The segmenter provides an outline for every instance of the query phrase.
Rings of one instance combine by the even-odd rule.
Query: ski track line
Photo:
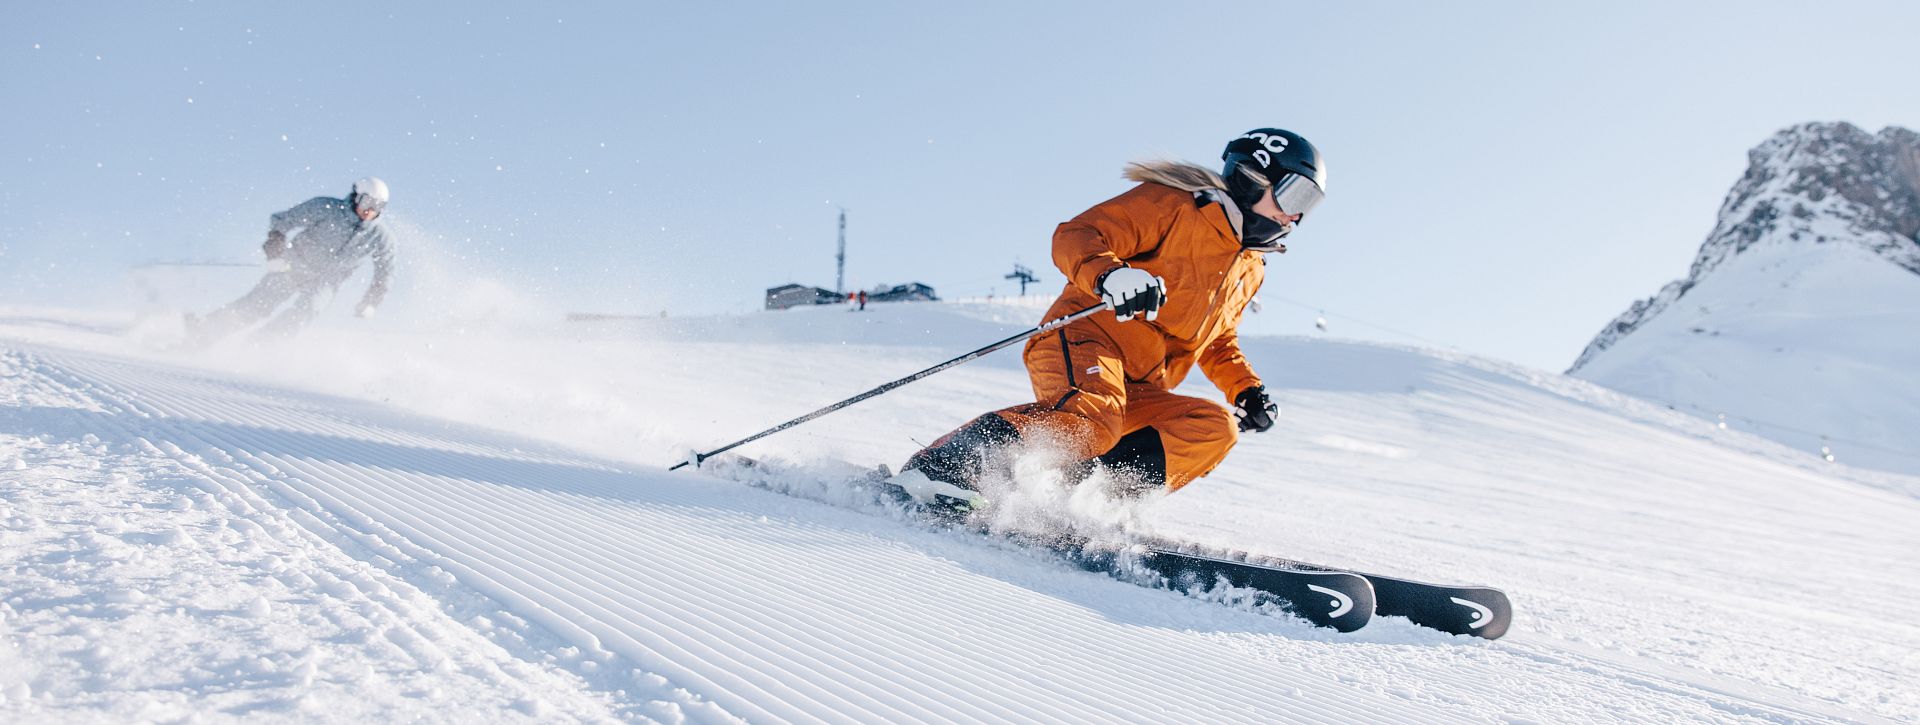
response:
[[[318,570],[278,572],[276,578],[299,577],[338,601],[342,608],[321,608],[315,612],[342,632],[373,633],[424,671],[439,671],[448,666],[459,667],[499,692],[527,694],[524,678],[501,670],[498,663],[469,649],[451,652],[444,648],[449,634],[442,626],[437,606],[427,605],[428,619],[418,615],[422,605],[410,599],[427,599],[404,577],[395,577],[395,583],[410,590],[399,592],[369,576],[371,568],[357,556],[358,569],[344,569],[321,560],[309,561]],[[197,477],[188,480],[228,514],[229,527],[247,538],[260,533],[295,550],[338,550],[338,542],[325,535],[326,524],[317,526],[300,521],[311,518],[306,511],[264,502],[233,473],[207,464],[164,441],[155,443],[122,428],[122,438],[146,454],[175,461]],[[110,407],[114,400],[84,392],[49,374],[54,368],[23,357],[22,368],[36,374],[46,385],[43,389],[65,391],[70,399],[88,401]],[[63,411],[76,422],[87,423],[85,410]],[[586,713],[571,710],[569,717],[586,717]]]
[[[132,388],[128,381],[118,380],[110,374],[102,376],[118,385],[98,386],[91,386],[96,397],[107,396],[124,402],[127,407],[138,411],[146,416],[163,419],[171,418],[192,421],[206,421],[205,409],[197,411],[184,406],[171,405],[159,400],[154,400],[155,396],[151,393],[144,395],[130,395],[120,392],[120,388]],[[264,410],[242,411],[226,406],[213,406],[219,408],[225,408],[227,413],[257,423],[279,424],[291,428],[286,422],[264,418],[259,415]],[[193,438],[203,447],[213,449],[244,448],[244,446],[229,445],[221,446],[226,441],[211,441],[199,440],[175,426],[167,426],[168,430],[177,435]],[[1341,703],[1329,702],[1324,704],[1332,711],[1340,711],[1336,708],[1351,708],[1353,703]],[[1262,687],[1262,683],[1257,682],[1248,676],[1239,683],[1243,687]],[[1122,717],[1129,715],[1138,715],[1140,711],[1107,711],[1107,715]],[[1218,711],[1213,714],[1230,719],[1237,713]],[[1385,718],[1390,717],[1389,711],[1379,711],[1370,714]],[[348,433],[352,431],[331,426],[327,426],[337,433]],[[412,443],[441,443],[417,438]],[[1231,696],[1216,699],[1222,702],[1232,702]],[[1271,711],[1276,712],[1292,710],[1292,708],[1282,708]],[[976,701],[968,700],[966,704],[979,705]],[[1015,656],[1016,652],[1007,652],[1006,656]],[[984,683],[1004,686],[1006,682],[1000,683]],[[1004,716],[1010,713],[1002,712],[997,715]],[[1306,714],[1296,710],[1295,715]],[[193,455],[183,451],[182,455]],[[1067,715],[1067,713],[1054,713],[1060,715]],[[84,387],[86,381],[80,381]],[[1034,693],[1041,696],[1046,693]],[[1244,711],[1238,715],[1246,715]]]
[[[699,631],[714,628],[718,623],[695,612],[683,612],[685,617],[677,618],[657,609],[645,614],[607,599],[605,591],[595,588],[577,591],[586,601],[573,602],[575,611],[584,616],[566,618],[590,621],[632,621],[638,619],[669,622],[668,631]],[[711,644],[681,638],[659,649],[673,649],[684,655],[712,662],[725,662],[729,671],[745,667],[754,672],[805,667],[813,664],[842,665],[846,662],[807,663],[792,660],[782,661],[756,660],[752,654],[735,648],[725,653],[718,652]],[[543,584],[542,589],[551,589],[558,585],[574,585],[578,582],[561,580],[545,574],[546,568],[539,563],[527,560],[517,551],[498,551],[506,560],[499,565],[512,571],[502,573],[516,581]],[[820,700],[818,692],[810,695],[792,691],[779,681],[753,682],[753,688],[784,701],[802,699],[812,701],[824,707],[845,709],[853,704],[845,701]],[[400,515],[402,525],[416,537],[431,540],[458,538],[443,521],[423,521],[417,517]],[[396,477],[386,477],[388,481],[400,486],[429,486],[436,482],[420,480],[409,481]],[[329,473],[302,466],[316,480],[326,478]],[[592,574],[607,575],[615,573],[602,566]],[[516,538],[516,548],[524,548],[527,542]],[[562,534],[555,529],[542,529],[547,534]],[[553,537],[538,540],[557,543]],[[566,606],[556,601],[549,607]],[[904,716],[908,713],[892,713],[893,716]],[[686,621],[699,616],[698,621]],[[468,518],[455,515],[454,519]]]
[[[1249,682],[1248,684],[1253,685],[1251,684],[1256,684],[1254,683]]]
[[[1261,684],[1251,680],[1247,680],[1241,684],[1250,687],[1257,687]],[[523,576],[528,577],[536,576],[530,568],[523,568]],[[457,497],[453,500],[485,500],[478,497]],[[998,683],[981,683],[985,686],[1004,686],[1010,683],[1004,682]],[[311,472],[317,477],[326,475],[318,471]],[[731,526],[728,530],[732,530]]]
[[[784,629],[805,643],[822,650],[824,662],[808,663],[790,661],[786,663],[758,663],[757,667],[763,668],[769,665],[777,667],[803,666],[818,670],[814,665],[825,664],[831,669],[841,669],[852,663],[836,644],[803,628],[795,629],[794,625],[819,624],[818,620],[803,620],[777,607],[755,604],[747,612],[755,615],[762,621]],[[611,615],[620,619],[633,620],[639,612],[623,611],[608,590],[596,589],[581,593],[592,596],[592,604],[599,606],[601,618]],[[534,532],[545,535],[539,540],[580,545],[591,543],[571,530],[557,528],[553,525],[542,525]],[[591,575],[607,575],[619,572],[617,564],[607,555],[595,553],[576,562],[593,566],[594,572],[582,572]],[[679,576],[686,580],[698,579],[701,572],[690,566],[672,566],[680,557],[661,557],[661,563],[668,565],[666,574]],[[425,531],[430,535],[444,535],[445,525],[412,520],[408,522],[417,530]],[[700,625],[710,628],[721,624],[706,613],[687,610],[685,615],[701,617]],[[905,668],[913,662],[912,658],[891,657],[881,663]],[[666,604],[658,598],[649,600],[657,609],[648,619],[670,619],[657,610]],[[573,523],[587,524],[586,516],[601,517],[599,512],[581,510]],[[980,682],[979,687],[1009,686],[1013,683],[1003,678],[996,682]],[[792,657],[804,657],[793,648],[782,646],[779,653]],[[871,687],[862,687],[865,694],[882,699],[887,696]],[[735,654],[736,659],[750,657],[746,652]],[[505,501],[498,501],[495,506],[505,506]],[[529,573],[538,576],[528,564]],[[583,546],[582,551],[592,552]],[[493,511],[496,515],[505,512]]]
[[[77,377],[71,378],[97,401],[110,406],[115,402],[149,420],[144,421],[151,429],[136,432],[141,436],[164,434],[162,444],[174,449],[170,453],[155,448],[155,451],[186,462],[199,471],[217,480],[224,477],[217,472],[208,470],[204,463],[196,464],[201,456],[163,442],[165,438],[180,439],[197,443],[199,448],[220,450],[183,430],[185,426],[169,422],[169,419],[190,424],[209,422],[204,416],[163,403],[158,404],[120,393],[112,385],[93,385]],[[551,609],[551,602],[537,602],[498,582],[506,577],[482,575],[469,569],[472,578],[462,578],[469,582],[477,581],[498,601],[519,606],[502,606],[503,610],[512,611],[539,623],[563,640],[591,643],[596,639],[587,632],[572,625],[572,620]],[[314,507],[311,510],[326,513],[346,512],[344,518],[363,524],[373,521],[349,507]],[[221,490],[229,498],[246,495],[226,489]],[[102,373],[99,376],[109,381],[119,382],[111,373]],[[228,487],[246,490],[246,485]],[[52,366],[41,365],[43,371]],[[343,537],[350,540],[360,537]]]
[[[193,381],[129,380],[111,372],[116,363],[65,365],[43,362],[36,366],[43,373],[56,369],[91,397],[148,420],[141,421],[204,452],[218,452],[226,465],[255,473],[224,476],[229,494],[244,497],[255,487],[265,487],[286,502],[280,507],[265,501],[252,505],[261,516],[285,510],[303,526],[333,529],[323,540],[374,541],[402,558],[387,570],[409,562],[455,570],[461,582],[486,581],[480,593],[521,605],[501,607],[525,615],[529,606],[550,615],[532,617],[561,637],[604,653],[602,642],[620,639],[619,654],[635,662],[675,671],[674,682],[700,682],[702,691],[728,693],[739,688],[762,696],[751,699],[762,705],[797,697],[815,707],[785,710],[783,719],[813,719],[816,707],[845,716],[854,702],[840,698],[847,684],[808,682],[810,693],[800,693],[769,674],[758,682],[738,681],[728,688],[672,663],[682,655],[735,674],[743,665],[755,673],[842,672],[857,662],[888,671],[940,654],[947,635],[966,634],[964,629],[894,640],[891,645],[912,644],[913,651],[877,657],[873,647],[847,651],[817,632],[790,640],[763,631],[755,642],[730,643],[731,654],[688,640],[642,642],[604,622],[655,622],[654,632],[710,631],[737,618],[738,607],[716,610],[665,597],[646,597],[644,590],[621,591],[587,583],[619,581],[628,570],[607,539],[624,540],[623,550],[651,559],[658,573],[700,583],[696,589],[739,585],[738,580],[710,576],[690,562],[699,561],[698,551],[676,550],[665,556],[658,547],[685,546],[672,535],[637,541],[632,536],[651,529],[635,519],[655,512],[630,500],[633,491],[597,477],[589,484],[556,478],[564,468],[598,470],[645,487],[649,481],[573,457],[539,455],[514,444],[512,459],[500,458],[497,452],[467,442],[423,435],[390,426],[369,426],[338,415],[316,413],[303,401],[274,400],[270,393],[249,391],[263,403],[225,403],[195,393]],[[398,446],[428,462],[460,452],[499,460],[501,466],[535,463],[533,479],[516,478],[517,486],[486,485],[480,481],[442,478],[417,471],[349,464],[360,439],[380,440],[382,446]],[[877,684],[851,689],[864,697],[859,712],[878,719],[943,717],[970,710],[987,719],[1072,717],[1089,713],[1055,709],[1040,712],[1003,705],[981,713],[982,699],[916,691],[917,698],[889,697],[889,689]],[[694,530],[707,542],[737,541],[756,524],[747,512],[696,505],[702,497],[665,495],[643,503],[665,504],[697,515],[661,518]],[[1773,720],[1807,716],[1807,712],[1790,715],[1748,701],[1709,696],[1693,686],[1650,679],[1612,667],[1607,677],[1636,689],[1668,692],[1727,715]],[[1355,708],[1356,703],[1337,698],[1312,697],[1325,682],[1296,682],[1312,702],[1266,702],[1260,711],[1312,717],[1335,713],[1379,721],[1404,720],[1407,714],[1394,707]],[[1019,642],[1052,641],[1048,651],[1081,637],[1105,637],[1111,634],[1089,630],[1055,631],[1042,622],[1017,618],[991,623],[1000,631],[1017,631]],[[873,566],[861,583],[886,585],[880,596],[921,592],[925,583],[914,579],[911,561],[897,567]],[[462,524],[478,520],[532,524],[525,532],[501,545],[486,545],[465,534]],[[1156,682],[1156,675],[1144,673],[1129,678],[1102,677],[1082,683],[1110,704],[1128,700],[1119,693]],[[830,621],[764,605],[752,610],[756,621],[776,623],[786,630],[811,630]],[[747,603],[791,593],[771,583],[781,581],[779,569],[770,563],[755,568]],[[502,559],[484,573],[445,557],[425,542],[471,553],[477,544]],[[961,692],[1001,692],[1025,690],[1011,674],[975,672]],[[1229,683],[1237,689],[1201,702],[1235,703],[1238,695],[1280,687],[1238,670]],[[1196,637],[1175,637],[1158,645],[1178,644],[1179,657],[1162,657],[1167,661],[1202,661],[1216,650]],[[549,596],[531,602],[516,584],[535,584],[535,592],[580,592],[581,598],[566,603]],[[871,605],[873,597],[832,596],[822,612]],[[536,554],[552,550],[558,542],[577,552],[560,562],[541,562]],[[834,531],[823,523],[782,521],[787,528],[810,534]],[[1024,647],[992,651],[994,661],[1019,661]],[[1224,720],[1247,716],[1248,710],[1213,710],[1206,713]],[[545,513],[565,511],[567,518],[524,517],[531,505]],[[295,457],[264,452],[272,450],[310,450],[323,456]],[[347,530],[313,517],[315,512],[352,523]],[[1044,689],[1019,700],[1025,709],[1045,699]],[[1102,710],[1109,717],[1139,716],[1144,710]],[[1564,660],[1534,658],[1562,669],[1581,669]],[[737,710],[729,702],[729,711],[769,714],[753,704]],[[381,523],[361,511],[377,511],[395,519]],[[174,457],[205,458],[175,445]],[[354,491],[383,493],[389,505]],[[1105,580],[1105,576],[1072,571],[1074,576]],[[746,537],[758,545],[777,544],[762,537]],[[415,639],[432,643],[435,635],[416,633]],[[590,623],[599,633],[588,632],[573,622]],[[219,434],[227,428],[241,428],[239,436]],[[929,709],[928,700],[955,710]],[[395,571],[403,582],[419,575]],[[891,547],[918,551],[912,542]],[[223,478],[205,463],[209,477]],[[777,495],[748,490],[740,495]],[[1021,590],[1007,593],[1016,597],[1032,593]],[[871,549],[875,541],[855,540]],[[560,572],[577,573],[573,579],[561,577]],[[72,369],[88,370],[84,378]]]
[[[201,488],[234,514],[236,520],[258,523],[255,519],[268,519],[268,528],[288,528],[272,518],[280,514],[304,521],[290,528],[311,531],[318,546],[353,548],[354,537],[338,531],[337,527],[314,518],[309,511],[284,505],[276,506],[259,498],[244,479],[236,478],[237,473],[207,464],[200,456],[183,450],[163,438],[156,443],[143,437],[155,432],[150,429],[137,432],[124,431],[132,441],[153,454],[176,460],[202,477]],[[411,607],[392,604],[392,589],[368,578],[365,571],[321,571],[319,583],[333,590],[332,594],[353,601],[365,601],[381,607],[385,616],[367,620],[367,626],[358,628],[380,632],[396,646],[430,666],[434,659],[432,651],[422,656],[419,641],[438,642],[441,636],[432,631],[415,628],[413,637],[391,637],[392,623],[411,624],[418,619],[400,611]],[[487,670],[506,691],[515,689],[520,680],[490,665]],[[401,583],[413,585],[412,578],[390,571]],[[110,407],[114,401],[95,394],[91,398]],[[382,552],[371,551],[376,557]]]
[[[397,552],[402,548],[411,549],[412,558],[419,559],[454,573],[458,580],[501,603],[505,610],[515,612],[545,627],[559,637],[585,648],[590,659],[601,662],[613,654],[600,646],[606,637],[592,634],[546,602],[537,602],[518,591],[503,585],[498,571],[492,570],[484,573],[464,564],[443,558],[416,547],[377,522],[353,514],[351,510],[337,505],[327,506],[278,480],[263,482],[297,505],[311,507],[316,510],[347,511],[343,516],[365,531],[364,537]]]
[[[540,581],[548,583],[560,583],[541,575],[537,564],[521,561],[516,557],[515,563],[520,564],[515,573],[516,578],[526,581]],[[418,490],[432,486],[438,482],[416,476],[409,476],[413,481],[406,481],[396,476],[386,476],[389,482],[397,485],[391,490],[399,491],[408,490]],[[302,465],[309,462],[291,461],[282,461],[281,464],[302,467],[314,480],[339,479],[339,475],[320,470],[311,465]],[[447,537],[446,525],[442,525],[437,528],[417,520],[406,521],[413,529],[427,532],[430,536]],[[381,477],[382,472],[375,469],[367,469],[356,478],[372,481],[372,477]],[[756,670],[763,670],[770,666],[790,665],[794,663],[740,663],[754,665]],[[488,500],[483,497],[456,497],[449,500],[479,502]],[[564,536],[567,532],[548,528],[545,533]],[[776,610],[766,610],[765,614],[777,614]],[[835,665],[848,664],[843,661],[828,663]],[[262,436],[273,436],[273,432],[266,432]],[[599,613],[604,616],[609,613],[604,609]],[[716,623],[707,621],[700,624],[712,625]],[[268,467],[272,467],[272,462],[263,462]],[[631,618],[631,614],[625,614],[626,618]],[[987,684],[1009,684],[1004,682]],[[548,538],[541,540],[550,541],[554,539]],[[623,613],[613,613],[618,617]],[[281,421],[262,421],[277,423]],[[592,549],[582,548],[587,552]],[[736,659],[742,655],[736,654]],[[840,703],[844,706],[849,703]]]
[[[223,503],[243,515],[255,517],[285,511],[295,516],[304,525],[337,546],[366,545],[365,539],[314,517],[308,510],[271,503],[258,496],[250,485],[261,482],[240,478],[220,466],[204,463],[202,456],[188,452],[169,442],[162,441],[166,450],[152,449],[186,463],[208,479],[222,486],[219,490]],[[389,588],[368,578],[365,571],[323,572],[323,583],[362,599],[381,603],[390,599],[392,593]],[[392,627],[384,624],[379,629],[383,637],[398,647],[430,663],[438,656],[430,649],[424,651],[420,642],[436,643],[440,638],[430,630],[413,629],[412,636],[396,635]],[[398,608],[388,604],[388,622],[410,623],[414,618],[391,614]],[[369,551],[377,565],[379,556],[392,553],[375,548]],[[412,577],[400,576],[401,581],[411,583]],[[396,575],[392,565],[381,567]],[[406,564],[406,558],[394,557]]]
[[[577,630],[569,625],[572,620],[555,612],[551,601],[537,603],[513,594],[508,600],[518,600],[533,618],[564,634],[571,635],[571,639],[592,641],[593,637],[584,631]],[[168,405],[146,406],[155,409],[159,417],[175,417],[191,421],[205,421],[205,416]],[[495,569],[489,576],[477,576],[476,578],[491,585],[487,587],[497,594],[505,594],[511,590],[498,584],[500,580],[511,579]],[[339,505],[326,508],[337,512],[344,511],[358,514],[352,507]],[[193,439],[201,448],[220,448],[217,444]],[[350,518],[361,518],[360,524],[372,523],[370,519],[350,514]],[[188,434],[169,430],[173,435],[191,438]],[[260,435],[271,435],[267,431]]]
[[[529,564],[521,569],[521,577],[530,579],[534,578],[538,578],[538,574],[534,571],[533,565]],[[992,687],[996,686],[1003,687],[1012,683],[1003,681],[992,683],[979,683],[984,687]],[[485,499],[478,497],[455,497],[450,500],[470,500],[479,501]],[[315,477],[322,477],[326,475],[323,471],[309,471]],[[1243,684],[1249,686],[1258,686],[1258,683],[1248,681]],[[675,561],[675,558],[668,558],[664,561]],[[431,483],[426,481],[416,481],[416,483]],[[399,481],[393,481],[396,483],[403,483]],[[417,525],[419,522],[411,522]]]

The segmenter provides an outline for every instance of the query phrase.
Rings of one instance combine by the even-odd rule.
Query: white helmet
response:
[[[383,211],[389,200],[389,191],[385,182],[376,177],[366,177],[356,181],[353,185],[349,200],[355,211],[371,210],[377,213]]]

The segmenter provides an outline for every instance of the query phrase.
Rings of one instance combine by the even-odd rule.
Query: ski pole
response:
[[[1110,303],[1103,302],[1099,304],[1042,324],[999,341],[900,379],[885,384],[711,451],[699,453],[670,467],[669,471],[692,465],[696,467],[707,459],[737,447],[793,427],[883,393],[1036,336],[1050,332],[1101,311],[1110,309]]]

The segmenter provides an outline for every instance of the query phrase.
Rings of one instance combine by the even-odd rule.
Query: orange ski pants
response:
[[[1122,437],[1151,426],[1159,434],[1165,453],[1166,488],[1174,491],[1214,470],[1238,440],[1235,419],[1223,405],[1204,399],[1176,394],[1150,382],[1127,381],[1121,348],[1095,326],[1078,324],[1029,340],[1024,355],[1037,402],[995,411],[1020,431],[1023,439],[1043,437],[1068,447],[1067,453],[1078,459],[1091,459],[1109,451]]]

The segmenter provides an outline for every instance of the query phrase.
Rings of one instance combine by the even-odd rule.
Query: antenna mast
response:
[[[837,269],[835,294],[844,294],[844,274],[846,251],[846,211],[843,207],[839,209],[839,222],[838,251],[836,255]]]

